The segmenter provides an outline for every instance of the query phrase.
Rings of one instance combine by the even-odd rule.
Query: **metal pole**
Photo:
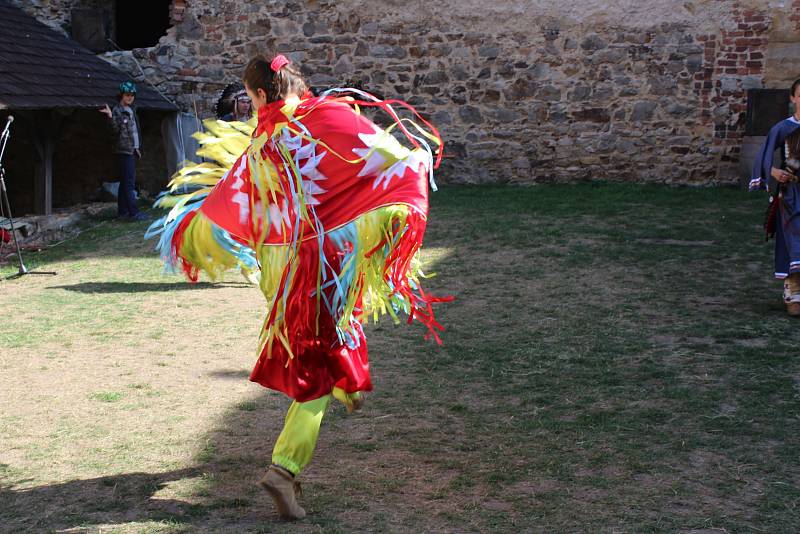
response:
[[[7,278],[16,278],[28,274],[44,274],[55,275],[55,272],[35,272],[29,271],[24,264],[14,225],[10,204],[5,183],[5,170],[2,163],[8,141],[10,137],[10,127],[14,120],[14,116],[9,116],[5,128],[0,136],[0,196],[4,205],[3,207],[8,216],[10,223],[12,236],[14,241],[19,264],[19,269],[17,274]]]

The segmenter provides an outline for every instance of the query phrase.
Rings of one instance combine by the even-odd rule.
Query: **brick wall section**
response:
[[[432,17],[423,8],[400,11],[367,9],[360,0],[325,0],[242,2],[223,0],[173,0],[172,15],[175,25],[156,47],[107,54],[103,57],[175,98],[181,108],[209,116],[219,91],[230,81],[238,78],[246,61],[257,52],[283,52],[300,64],[314,86],[329,87],[357,79],[375,93],[407,99],[440,126],[449,147],[441,178],[454,182],[509,182],[566,181],[591,178],[689,184],[732,183],[737,180],[736,169],[748,88],[762,87],[765,56],[773,17],[797,17],[798,0],[787,9],[769,1],[770,9],[750,0],[722,0],[694,3],[653,0],[649,9],[677,14],[671,17],[648,16],[640,2],[629,1],[637,17],[575,18],[571,7],[541,0],[537,16],[517,29],[507,22],[523,3],[516,0],[501,0],[484,9],[510,13],[496,20],[464,22],[463,13]],[[584,5],[585,11],[616,9],[591,0]]]
[[[706,49],[712,52],[706,55],[706,59],[713,62],[711,79],[713,80],[709,88],[707,73],[703,75],[703,103],[706,116],[712,118],[715,151],[722,165],[737,162],[745,126],[746,98],[747,89],[762,87],[765,51],[768,44],[768,34],[770,27],[770,13],[764,10],[743,9],[736,3],[732,13],[736,26],[730,29],[723,29],[718,36],[706,36]]]

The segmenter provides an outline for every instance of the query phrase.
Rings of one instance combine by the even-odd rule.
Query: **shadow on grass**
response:
[[[218,424],[197,439],[203,446],[187,467],[163,472],[134,472],[21,488],[30,480],[14,479],[14,466],[0,464],[0,479],[11,483],[0,483],[0,532],[97,531],[98,527],[113,525],[122,532],[167,532],[174,534],[189,532],[280,532],[282,522],[275,512],[269,497],[256,483],[269,463],[272,444],[281,426],[275,410],[283,410],[283,405],[275,406],[275,397],[265,391],[255,399],[232,406],[222,416]],[[217,376],[239,378],[239,372],[221,370]]]
[[[227,287],[250,287],[250,285],[245,283],[220,282],[218,283],[200,282],[192,284],[183,281],[178,283],[156,283],[134,282],[88,282],[71,285],[53,286],[48,287],[47,289],[62,289],[68,291],[93,294],[98,293],[131,293],[180,291],[210,289],[217,289]]]
[[[13,479],[13,465],[0,465],[0,480],[6,475],[11,484],[0,484],[0,532],[156,532],[174,534],[205,532],[265,533],[383,531],[384,505],[403,516],[402,507],[395,511],[393,504],[386,504],[387,494],[369,496],[376,472],[367,477],[367,486],[356,478],[370,472],[370,468],[354,470],[353,460],[374,449],[354,446],[350,440],[338,441],[339,437],[367,428],[382,417],[363,413],[347,417],[342,406],[330,407],[326,415],[314,468],[302,474],[303,493],[301,503],[309,514],[305,520],[287,523],[279,518],[269,496],[256,483],[269,465],[272,447],[282,426],[282,418],[290,400],[265,392],[252,399],[229,407],[216,425],[197,439],[203,446],[186,468],[157,472],[132,472],[21,488],[29,479]],[[380,475],[373,483],[380,486],[395,484]],[[398,532],[431,531],[409,527],[389,529]],[[365,500],[362,506],[351,507],[353,495]],[[351,514],[371,514],[354,521],[363,528],[355,528]],[[222,370],[217,376],[233,375]]]
[[[188,477],[196,477],[202,475],[202,467],[159,473],[130,473],[35,487],[21,490],[0,489],[0,506],[6,519],[0,529],[5,532],[40,531],[78,527],[83,525],[109,523],[115,524],[136,521],[161,521],[167,519],[173,522],[182,517],[196,517],[204,514],[203,507],[176,500],[153,498],[154,494],[170,483]]]
[[[311,517],[301,522],[287,523],[279,518],[268,495],[256,484],[269,464],[273,444],[282,426],[282,417],[289,401],[265,391],[254,399],[238,403],[227,409],[217,424],[197,439],[202,448],[185,468],[152,473],[132,472],[25,488],[18,488],[31,480],[13,479],[13,465],[0,464],[0,480],[7,478],[12,484],[0,483],[0,532],[42,532],[67,531],[96,532],[110,527],[115,532],[160,532],[172,534],[195,532],[319,532],[320,525],[329,526],[335,521],[325,509],[329,503],[319,496],[315,477],[302,477],[305,492],[303,503]],[[242,379],[237,371],[221,370],[216,376]],[[340,418],[329,409],[326,426],[331,427]]]
[[[243,370],[237,370],[232,369],[228,370],[223,370],[213,371],[208,374],[209,377],[218,379],[229,380],[237,380],[248,379],[250,375],[250,371],[242,369]]]

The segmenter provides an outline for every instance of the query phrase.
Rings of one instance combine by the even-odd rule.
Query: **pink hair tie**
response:
[[[270,67],[273,72],[277,73],[282,67],[291,63],[289,59],[288,59],[283,55],[279,53],[271,62]]]

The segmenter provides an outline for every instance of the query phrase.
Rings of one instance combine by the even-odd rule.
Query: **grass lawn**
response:
[[[301,478],[308,518],[293,525],[278,522],[268,496],[254,484],[268,463],[289,399],[247,381],[266,304],[258,290],[233,273],[223,283],[189,285],[176,275],[163,275],[152,243],[141,240],[145,224],[98,220],[78,238],[27,258],[28,267],[59,271],[57,276],[0,281],[0,531],[139,532],[799,532],[800,523],[800,321],[784,315],[779,284],[771,278],[771,247],[762,240],[763,196],[724,189],[677,189],[653,186],[586,184],[571,186],[444,188],[434,196],[424,258],[434,276],[427,284],[432,293],[456,295],[457,301],[438,307],[445,346],[423,342],[420,325],[396,327],[389,321],[367,328],[376,389],[361,412],[350,416],[333,404],[324,422],[315,459]],[[16,273],[15,266],[4,266],[1,275]]]

